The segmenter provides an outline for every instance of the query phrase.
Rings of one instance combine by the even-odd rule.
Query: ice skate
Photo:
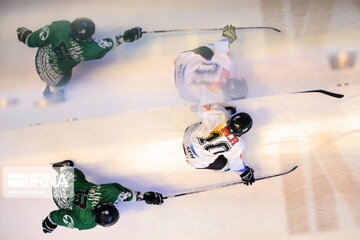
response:
[[[60,162],[54,163],[53,162],[52,167],[55,171],[59,172],[60,168],[63,167],[72,167],[74,166],[74,162],[71,160],[65,160]]]

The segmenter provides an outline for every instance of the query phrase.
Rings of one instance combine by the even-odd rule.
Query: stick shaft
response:
[[[168,199],[169,198],[183,196],[198,193],[216,189],[222,188],[234,185],[244,183],[241,181],[235,181],[237,182],[228,183],[214,186],[197,190],[188,192],[171,195],[165,196],[164,199]],[[257,181],[267,179],[284,175],[289,173],[295,170],[298,166],[296,166],[291,169],[285,172],[273,175],[262,177],[255,179]]]
[[[141,32],[145,34],[150,33],[159,33],[176,32],[195,32],[212,31],[220,31],[224,29],[222,28],[205,28],[203,29],[181,29],[163,30],[147,31],[143,31]],[[265,29],[272,30],[277,32],[281,32],[282,31],[278,29],[273,27],[239,27],[235,28],[238,30],[255,29]]]

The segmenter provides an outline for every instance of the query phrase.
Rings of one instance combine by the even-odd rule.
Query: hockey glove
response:
[[[138,27],[136,27],[125,31],[123,35],[123,38],[125,42],[132,42],[141,38],[142,36],[142,28]]]
[[[155,192],[145,192],[143,196],[143,198],[147,204],[150,204],[159,205],[163,204],[164,200],[163,202],[163,195],[161,193]]]
[[[224,107],[228,112],[231,116],[232,115],[236,114],[237,110],[236,111],[236,107],[232,106],[228,106]]]
[[[223,30],[223,32],[222,36],[230,40],[230,43],[234,42],[237,38],[236,34],[235,27],[231,25],[226,25]]]
[[[21,42],[26,43],[26,41],[28,37],[32,32],[32,31],[24,27],[21,27],[17,29],[17,34],[18,38]]]
[[[45,233],[51,233],[57,226],[57,225],[52,223],[47,216],[46,219],[44,219],[42,223],[43,231]]]
[[[245,185],[253,185],[251,184],[255,182],[254,174],[254,170],[251,168],[247,166],[246,167],[245,173],[244,171],[240,176],[242,180]]]

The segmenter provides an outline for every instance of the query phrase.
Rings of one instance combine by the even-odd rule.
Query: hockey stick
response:
[[[237,182],[227,183],[223,184],[197,190],[183,193],[171,195],[165,196],[164,199],[173,198],[171,197],[176,197],[193,194],[207,191],[230,186],[243,183],[243,181],[235,181]],[[291,169],[285,172],[280,173],[278,174],[262,177],[255,179],[257,181],[265,179],[267,179],[280,176],[285,175],[295,170],[298,166],[296,166]]]
[[[345,96],[342,94],[340,94],[327,91],[323,90],[307,90],[309,91],[305,91],[293,92],[294,93],[311,93],[316,92],[314,93],[319,93],[327,95],[331,97],[338,98],[342,98]]]
[[[177,32],[194,32],[213,31],[220,31],[224,29],[222,28],[206,28],[202,29],[182,29],[164,30],[146,31],[142,31],[143,34],[152,33],[158,33]],[[237,30],[255,29],[259,29],[272,30],[277,32],[281,32],[282,31],[278,29],[273,27],[236,27]]]

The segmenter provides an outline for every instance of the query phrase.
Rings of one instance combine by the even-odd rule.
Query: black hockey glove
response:
[[[52,223],[47,216],[46,219],[44,219],[42,223],[43,231],[45,233],[51,233],[57,226],[57,225]]]
[[[228,114],[232,115],[236,114],[236,110],[237,112],[236,107],[232,106],[225,106],[227,107],[223,107],[230,113]]]
[[[163,202],[163,195],[161,193],[155,192],[145,192],[143,196],[143,198],[147,204],[150,204],[159,205],[163,204],[164,200]]]
[[[254,170],[251,168],[247,166],[246,167],[245,173],[244,171],[240,176],[242,180],[245,185],[253,185],[251,184],[255,182],[254,174]]]
[[[125,42],[132,42],[141,38],[142,36],[142,28],[138,27],[136,27],[125,31],[123,35],[123,38]]]
[[[28,36],[32,33],[32,31],[24,27],[21,27],[17,29],[17,34],[18,38],[21,42],[26,43],[26,40]]]

